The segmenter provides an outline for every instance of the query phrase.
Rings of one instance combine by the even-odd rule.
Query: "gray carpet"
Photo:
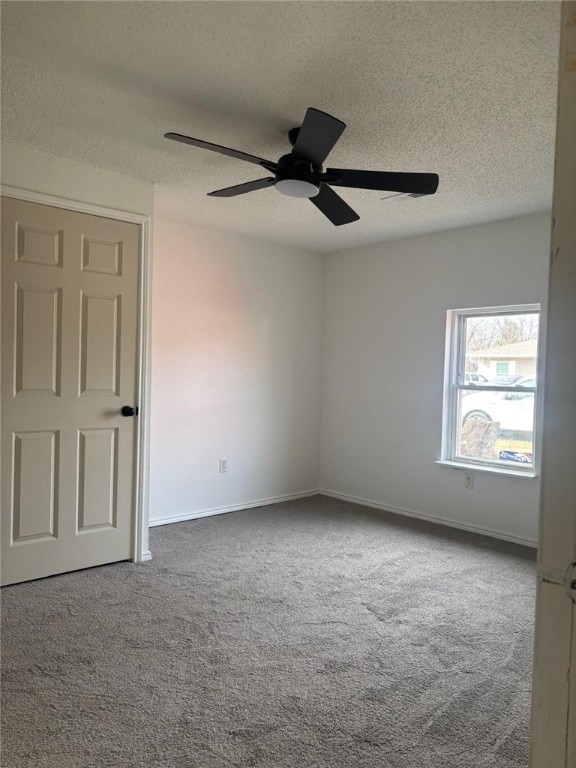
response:
[[[126,562],[3,589],[3,700],[2,765],[6,768],[225,768],[526,768],[527,758],[535,568],[532,550],[324,498],[315,498],[152,529],[153,562],[136,566]]]

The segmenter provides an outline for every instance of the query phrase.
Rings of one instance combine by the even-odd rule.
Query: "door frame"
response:
[[[151,324],[150,320],[152,267],[151,248],[151,216],[106,207],[24,189],[7,185],[0,185],[0,195],[24,201],[135,224],[139,226],[139,259],[137,365],[137,376],[136,399],[140,410],[136,424],[136,442],[134,466],[134,495],[132,549],[132,562],[139,563],[152,559],[148,541],[148,521],[150,429],[150,374]]]
[[[576,448],[576,405],[571,387],[576,359],[576,232],[574,225],[574,206],[576,199],[576,147],[574,140],[576,119],[576,0],[564,1],[561,6],[555,157],[547,321],[546,376],[544,399],[543,464],[542,472],[533,678],[530,767],[535,768],[565,768],[576,765],[576,588],[576,486],[574,482],[574,455]]]

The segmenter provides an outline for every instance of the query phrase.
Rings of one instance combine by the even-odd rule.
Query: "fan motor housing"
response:
[[[276,176],[277,180],[290,179],[306,181],[315,184],[319,184],[319,176],[322,169],[317,169],[307,160],[291,153],[280,157],[277,165]]]

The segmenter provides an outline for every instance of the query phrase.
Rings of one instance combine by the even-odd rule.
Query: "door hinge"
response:
[[[572,601],[576,603],[576,561],[569,566],[567,571],[566,584],[569,595],[571,597]]]

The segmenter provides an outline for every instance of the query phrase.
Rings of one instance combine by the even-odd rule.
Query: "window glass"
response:
[[[446,384],[448,395],[444,423],[443,458],[464,463],[479,463],[501,467],[532,469],[534,461],[535,392],[537,387],[539,319],[538,307],[530,306],[499,311],[493,308],[485,310],[463,310],[450,312],[450,346],[451,363]]]
[[[518,463],[525,465],[533,465],[534,417],[534,392],[515,393],[484,391],[475,393],[465,390],[459,392],[458,413],[458,443],[456,447],[456,455],[463,459],[467,458],[507,464]]]

